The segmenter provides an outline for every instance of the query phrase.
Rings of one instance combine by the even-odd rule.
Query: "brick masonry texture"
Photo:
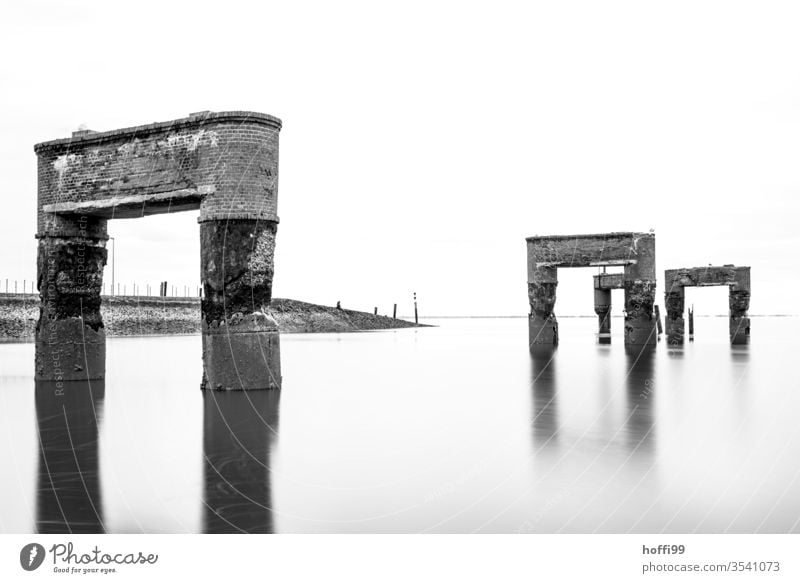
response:
[[[251,112],[203,113],[174,121],[85,135],[37,144],[35,150],[38,156],[38,231],[41,236],[53,229],[52,215],[43,211],[45,205],[107,200],[120,197],[175,192],[178,197],[193,194],[200,207],[200,221],[231,218],[247,218],[277,221],[278,163],[278,139],[281,123],[276,117]]]

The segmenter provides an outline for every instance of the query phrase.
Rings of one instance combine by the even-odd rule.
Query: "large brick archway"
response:
[[[275,323],[266,310],[271,298],[277,216],[279,135],[282,121],[266,114],[236,111],[219,113],[201,112],[182,119],[104,132],[78,131],[69,138],[40,143],[34,147],[38,157],[37,274],[41,306],[36,332],[36,378],[43,380],[103,379],[105,372],[105,333],[100,311],[103,268],[106,262],[107,220],[195,209],[200,211],[204,386],[215,389],[250,389],[280,386],[279,340]]]

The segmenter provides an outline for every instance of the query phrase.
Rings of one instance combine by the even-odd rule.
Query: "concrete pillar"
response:
[[[731,286],[729,294],[729,331],[731,344],[737,345],[742,344],[748,344],[750,335],[750,320],[747,314],[748,313],[750,298],[750,291],[736,291]]]
[[[667,338],[668,345],[684,345],[685,324],[683,316],[685,307],[685,291],[683,286],[679,285],[668,285],[665,295],[665,307],[666,311],[665,322],[665,327]]]
[[[225,219],[201,221],[201,275],[203,284],[202,313],[204,377],[203,388],[217,390],[242,390],[279,388],[281,383],[279,337],[276,321],[269,315],[274,267],[274,249],[277,226],[275,222],[255,219]]]
[[[528,293],[530,306],[529,325],[529,343],[531,347],[535,345],[558,345],[558,325],[553,310],[556,301],[557,271],[556,267],[538,267],[532,273],[532,281],[528,283]]]
[[[640,280],[632,281],[626,280],[624,284],[625,298],[625,346],[632,346],[655,345],[657,341],[657,334],[653,308],[655,297],[656,281]]]
[[[107,220],[101,218],[53,215],[48,221],[44,230],[38,235],[37,282],[41,302],[40,313],[35,335],[35,376],[36,380],[63,381],[102,379],[105,375],[105,331],[100,311],[103,268],[106,263]]]
[[[599,325],[598,332],[601,334],[610,334],[611,330],[610,312],[612,304],[611,297],[611,289],[600,289],[594,288],[594,309],[599,319]]]

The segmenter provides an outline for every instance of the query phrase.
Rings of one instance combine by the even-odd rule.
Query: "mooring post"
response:
[[[688,317],[689,337],[690,341],[693,340],[694,332],[694,320],[693,315],[694,317],[693,304],[688,310]]]
[[[396,319],[397,305],[395,302],[393,309],[393,319]]]
[[[660,310],[658,305],[654,305],[654,310],[656,319],[657,329],[658,334],[660,335],[663,333],[662,320],[661,322]]]
[[[415,324],[418,324],[418,317],[417,302],[416,293],[415,291],[413,295],[414,299],[414,310],[415,320]]]
[[[378,314],[378,309],[376,306],[374,309],[374,315],[377,316]]]

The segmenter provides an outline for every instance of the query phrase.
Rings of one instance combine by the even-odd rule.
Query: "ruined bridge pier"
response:
[[[655,346],[657,339],[653,309],[656,288],[655,265],[655,237],[653,233],[624,232],[618,233],[579,235],[536,236],[527,238],[529,315],[529,345],[558,345],[558,325],[554,310],[558,282],[557,273],[559,268],[602,266],[624,266],[624,274],[600,274],[595,280],[595,311],[598,315],[601,333],[610,333],[611,289],[619,287],[625,290],[625,346]]]
[[[97,379],[105,377],[105,335],[100,311],[103,269],[107,258],[107,220],[199,209],[201,256],[203,355],[203,387],[221,390],[275,388],[281,383],[278,327],[267,311],[271,299],[277,224],[278,165],[280,120],[268,115],[250,112],[201,112],[182,119],[105,132],[78,131],[70,138],[41,143],[34,147],[38,157],[38,286],[42,303],[36,334],[36,379],[53,381]]]

